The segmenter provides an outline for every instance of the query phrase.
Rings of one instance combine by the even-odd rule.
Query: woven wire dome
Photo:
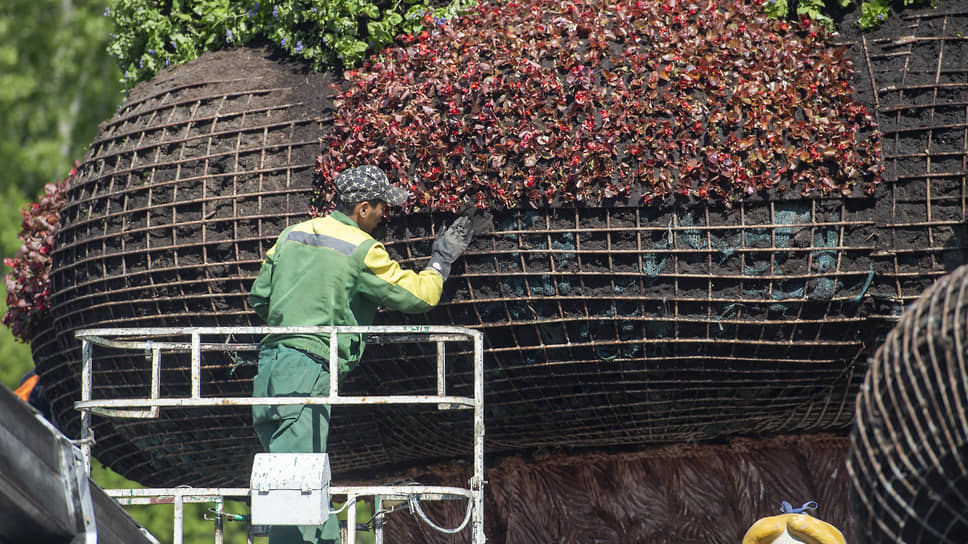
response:
[[[856,529],[869,542],[965,542],[968,535],[968,394],[968,268],[964,266],[939,280],[908,310],[876,354],[857,401],[856,421],[852,431],[848,467]]]
[[[894,45],[859,38],[850,44],[860,74],[875,74],[864,82],[886,135],[885,158],[893,176],[874,197],[754,198],[727,211],[698,201],[667,207],[562,208],[495,212],[493,233],[479,236],[455,267],[439,307],[419,317],[382,312],[378,324],[421,323],[474,326],[485,333],[487,451],[495,457],[544,448],[626,449],[660,444],[722,441],[730,436],[848,431],[867,358],[896,322],[903,308],[933,280],[965,262],[965,196],[965,138],[956,153],[929,135],[929,146],[910,152],[900,134],[935,134],[930,110],[890,96],[882,78],[896,77]],[[80,348],[72,333],[81,328],[116,326],[260,325],[244,300],[264,253],[284,227],[307,217],[313,158],[328,122],[329,78],[267,58],[266,52],[241,49],[207,55],[135,89],[122,110],[104,126],[84,160],[66,206],[53,264],[52,323],[33,337],[34,355],[61,424],[76,434]],[[163,410],[160,420],[97,420],[95,455],[120,473],[150,485],[241,485],[257,447],[248,410]],[[446,412],[375,411],[334,409],[329,449],[337,476],[367,476],[456,457],[471,449],[463,420]],[[434,359],[421,349],[371,345],[345,390],[380,393],[432,391]],[[383,241],[404,267],[423,268],[436,232],[452,216],[415,214],[390,218]],[[94,387],[99,396],[143,396],[151,372],[143,356],[100,359]],[[254,367],[225,358],[203,360],[210,395],[249,396]],[[166,380],[184,385],[188,361],[166,368]],[[940,93],[934,109],[954,111],[965,99]],[[464,373],[448,386],[454,394],[466,393],[471,377]],[[467,353],[455,352],[456,368],[467,368]],[[953,14],[948,33],[965,21]],[[911,63],[917,74],[938,69]]]

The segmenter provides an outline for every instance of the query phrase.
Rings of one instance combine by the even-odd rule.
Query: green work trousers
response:
[[[321,453],[326,451],[331,407],[327,405],[285,405],[281,406],[253,406],[253,421],[255,430],[264,449],[272,453]],[[259,354],[258,373],[254,379],[253,397],[328,396],[330,379],[328,369],[305,353],[283,345],[261,347]],[[339,530],[337,517],[332,514],[322,526],[270,526],[269,544],[326,544],[339,542]]]

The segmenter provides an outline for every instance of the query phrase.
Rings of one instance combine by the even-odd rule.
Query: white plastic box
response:
[[[255,455],[251,477],[251,524],[256,525],[320,525],[327,519],[329,512],[329,488],[331,477],[328,455],[324,453],[261,453]]]

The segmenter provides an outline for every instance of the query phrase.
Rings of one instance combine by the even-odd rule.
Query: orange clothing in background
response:
[[[25,380],[14,392],[19,397],[25,402],[29,402],[29,397],[31,392],[39,380],[39,376],[35,374]]]

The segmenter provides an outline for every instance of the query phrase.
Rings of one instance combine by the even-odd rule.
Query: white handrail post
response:
[[[174,497],[174,531],[173,540],[174,544],[183,544],[183,533],[184,511],[184,496],[177,492]]]
[[[214,517],[215,531],[215,544],[223,544],[223,528],[224,522],[223,518],[224,506],[224,497],[215,497],[215,513]]]
[[[332,398],[338,397],[338,334],[335,328],[330,330],[329,360],[330,386],[329,396]]]
[[[152,378],[151,389],[151,399],[156,401],[160,399],[161,383],[161,351],[160,347],[151,347]],[[150,417],[158,418],[160,408],[156,405],[149,409]]]
[[[85,337],[82,341],[82,382],[81,401],[87,401],[91,400],[92,394],[92,381],[93,367],[92,345]],[[90,476],[91,472],[91,415],[89,410],[81,410],[81,437],[80,447],[85,468],[87,475]]]
[[[375,535],[374,544],[384,544],[383,535],[383,514],[381,513],[383,508],[383,499],[382,495],[376,495],[374,498],[374,531]]]
[[[483,351],[483,335],[477,331],[474,335],[474,396],[475,400],[474,419],[474,476],[471,485],[474,495],[475,502],[472,521],[472,539],[475,544],[485,544],[483,512],[484,508],[483,491],[485,483],[484,476],[484,394]]]
[[[194,399],[200,398],[200,369],[201,365],[200,346],[200,334],[196,331],[191,332],[191,376],[192,386],[191,397]]]
[[[441,341],[436,342],[437,350],[437,392],[438,396],[446,396],[446,370],[445,355],[446,351],[445,346],[445,342]]]
[[[347,543],[344,544],[356,544],[356,494],[347,494]]]

